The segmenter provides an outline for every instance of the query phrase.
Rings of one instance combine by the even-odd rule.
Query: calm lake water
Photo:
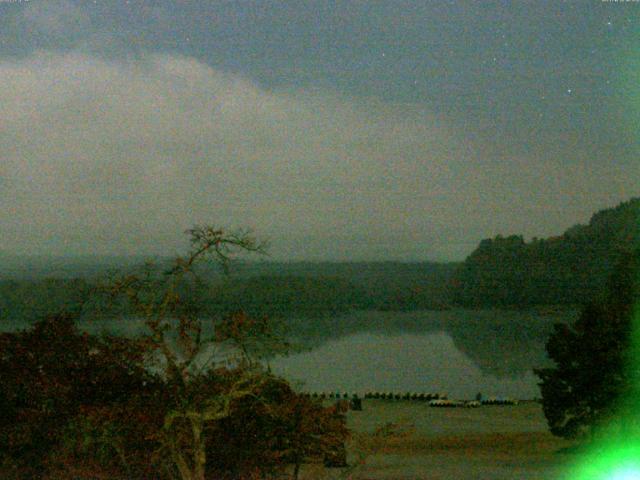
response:
[[[486,396],[507,396],[522,399],[539,397],[538,379],[531,369],[549,364],[544,345],[554,323],[573,321],[577,312],[570,310],[507,311],[497,310],[448,310],[444,311],[394,312],[357,312],[339,317],[301,321],[292,325],[292,333],[308,350],[269,362],[273,370],[299,385],[302,389],[313,392],[359,392],[374,391],[447,393],[451,398],[473,398],[479,392]]]
[[[555,323],[574,321],[577,313],[571,310],[510,311],[498,310],[458,310],[441,311],[393,312],[361,311],[344,315],[288,320],[289,337],[299,349],[286,357],[271,358],[268,362],[273,371],[285,377],[301,389],[312,392],[356,392],[363,394],[368,391],[447,393],[450,398],[471,399],[479,392],[485,396],[506,396],[522,399],[539,397],[538,380],[531,369],[548,365],[544,344]],[[81,328],[91,333],[105,332],[132,335],[144,332],[144,325],[138,320],[82,322]],[[26,325],[14,325],[7,330],[26,327]]]
[[[444,332],[420,335],[414,334],[387,335],[364,333],[356,334],[330,341],[310,351],[270,361],[273,371],[292,381],[306,392],[357,392],[362,395],[366,391],[417,392],[431,392],[446,393],[452,398],[474,398],[479,391],[486,396],[510,396],[516,398],[533,398],[539,395],[536,378],[531,371],[500,378],[496,376],[483,373],[478,365],[456,347],[451,336]]]

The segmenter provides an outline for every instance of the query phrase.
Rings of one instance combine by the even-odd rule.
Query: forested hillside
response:
[[[636,198],[609,209],[603,210],[593,215],[588,225],[577,225],[567,230],[563,235],[542,240],[536,239],[526,243],[522,236],[497,237],[483,241],[458,269],[452,281],[452,301],[459,305],[475,307],[498,306],[512,306],[525,307],[535,305],[562,304],[580,304],[602,293],[607,279],[621,252],[640,247],[640,198]]]
[[[222,314],[242,309],[253,315],[265,315],[281,317],[310,316],[344,313],[356,310],[391,310],[404,311],[424,309],[442,309],[448,306],[446,289],[457,264],[409,263],[382,262],[374,263],[308,263],[248,262],[234,265],[228,278],[213,270],[199,271],[200,278],[207,280],[207,287],[195,284],[187,291],[183,292],[185,299],[200,303],[203,311],[209,314]],[[11,277],[0,278],[0,321],[33,321],[49,313],[77,308],[80,303],[88,297],[107,272],[106,261],[99,265],[84,265],[75,272],[66,268],[64,276],[57,277],[58,268],[46,275],[48,266],[41,260],[37,276],[29,275],[28,269],[20,276],[20,268],[13,268]],[[127,314],[127,306],[119,305],[116,309],[110,308],[110,313]],[[92,301],[83,309],[89,317],[95,314]],[[166,266],[161,262],[155,271],[160,275]],[[125,271],[133,267],[120,264],[120,269]]]
[[[209,281],[206,289],[192,290],[193,301],[203,302],[207,313],[223,313],[241,308],[252,314],[286,317],[334,314],[357,310],[404,311],[447,308],[451,305],[470,307],[527,307],[539,305],[579,305],[601,293],[620,252],[640,246],[640,199],[632,199],[613,208],[596,213],[587,225],[576,225],[560,236],[526,242],[522,236],[497,237],[481,241],[476,250],[461,264],[381,262],[239,262],[234,264],[227,278],[215,270],[203,270],[199,273]],[[107,258],[92,260],[87,258],[67,259],[25,258],[17,259],[0,254],[0,321],[34,320],[52,312],[71,308],[85,298],[109,270],[125,271],[143,259]],[[166,267],[168,259],[156,259],[158,273]]]

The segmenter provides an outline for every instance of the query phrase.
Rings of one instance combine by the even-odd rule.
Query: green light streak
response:
[[[636,479],[640,478],[640,470],[637,465],[632,467],[626,468],[622,468],[614,471],[612,474],[611,480],[629,480]]]
[[[640,479],[640,444],[625,446],[620,443],[615,442],[600,448],[594,447],[582,460],[580,464],[574,467],[572,473],[567,478],[573,480],[615,480]]]
[[[579,460],[570,470],[566,480],[640,480],[640,303],[636,302],[632,312],[632,325],[630,347],[628,354],[628,361],[626,366],[631,386],[625,398],[621,399],[616,407],[616,415],[600,433],[586,453],[580,456]]]

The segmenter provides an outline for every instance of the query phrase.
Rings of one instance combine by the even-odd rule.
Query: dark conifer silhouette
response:
[[[546,346],[549,357],[556,363],[555,367],[535,370],[540,379],[543,407],[551,432],[561,437],[572,438],[592,435],[600,427],[610,423],[624,413],[622,409],[628,398],[634,398],[638,387],[637,364],[640,360],[635,332],[638,328],[638,318],[634,318],[639,296],[640,250],[623,254],[608,282],[607,293],[584,307],[580,316],[573,326],[558,323]]]

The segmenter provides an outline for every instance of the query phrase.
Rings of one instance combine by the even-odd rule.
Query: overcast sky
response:
[[[586,223],[593,212],[640,194],[640,2],[573,1],[499,2],[400,0],[378,1],[215,1],[112,1],[32,0],[0,3],[0,252],[43,254],[173,254],[185,246],[184,230],[197,223],[249,228],[270,241],[274,259],[377,260],[458,260],[470,253],[482,238],[512,234],[543,237],[559,234],[575,223]]]

